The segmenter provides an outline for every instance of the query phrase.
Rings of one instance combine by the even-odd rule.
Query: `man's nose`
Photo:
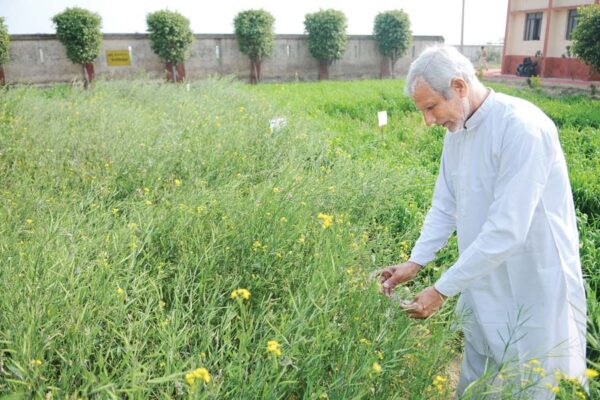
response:
[[[425,122],[427,126],[430,126],[435,123],[435,119],[430,113],[426,112],[423,113],[423,114]]]

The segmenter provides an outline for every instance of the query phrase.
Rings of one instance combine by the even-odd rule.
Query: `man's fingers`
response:
[[[409,316],[412,318],[420,319],[424,319],[428,317],[430,314],[426,312],[423,305],[417,302],[414,302],[415,307],[409,311]]]
[[[391,295],[394,288],[400,283],[401,283],[401,276],[397,274],[392,274],[390,277],[383,282],[383,287],[384,291],[387,295]]]
[[[393,275],[393,270],[390,268],[386,268],[377,272],[379,272],[380,279],[380,283],[382,284]]]
[[[376,280],[376,279],[381,283],[382,283],[381,279],[386,269],[379,269],[371,272],[368,276],[368,280],[371,281]]]

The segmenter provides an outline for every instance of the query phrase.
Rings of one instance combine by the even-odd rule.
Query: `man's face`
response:
[[[463,128],[466,121],[470,113],[470,109],[465,90],[469,90],[462,87],[455,87],[454,80],[451,87],[452,95],[451,99],[447,99],[432,89],[429,84],[422,82],[417,83],[413,96],[413,100],[416,106],[423,114],[425,121],[428,126],[435,124],[442,126],[452,132],[455,132]]]

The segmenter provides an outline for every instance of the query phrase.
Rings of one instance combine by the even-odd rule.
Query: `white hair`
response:
[[[427,83],[432,89],[447,99],[452,98],[451,83],[454,78],[463,78],[469,86],[480,83],[475,74],[475,70],[471,62],[454,47],[445,45],[427,47],[411,65],[406,80],[405,92],[412,97],[419,82]]]

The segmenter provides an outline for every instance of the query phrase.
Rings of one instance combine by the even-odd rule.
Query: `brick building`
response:
[[[600,73],[593,70],[578,59],[568,56],[567,46],[571,45],[571,33],[577,22],[577,8],[592,4],[599,4],[600,0],[508,0],[507,20],[503,53],[502,74],[515,74],[518,64],[522,63],[525,57],[530,57],[538,62],[538,73],[543,77],[571,78],[585,80],[600,80]],[[534,58],[537,52],[539,56]]]

